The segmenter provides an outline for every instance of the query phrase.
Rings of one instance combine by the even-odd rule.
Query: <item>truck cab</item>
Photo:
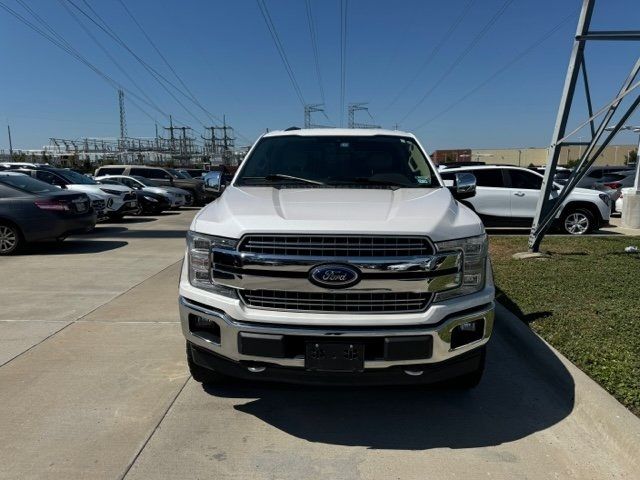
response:
[[[474,195],[475,177],[460,173],[447,186],[414,135],[397,131],[365,129],[307,129],[273,132],[263,135],[253,146],[236,175],[220,196],[197,214],[190,227],[179,288],[179,306],[189,365],[194,379],[208,384],[230,377],[303,383],[344,384],[386,384],[427,383],[446,380],[471,388],[480,381],[484,367],[486,345],[492,333],[494,314],[494,287],[485,231],[477,215],[457,200]],[[220,174],[205,175],[205,188],[221,191]]]

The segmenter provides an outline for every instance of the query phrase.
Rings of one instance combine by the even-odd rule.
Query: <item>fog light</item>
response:
[[[221,338],[220,327],[215,321],[205,317],[193,314],[189,314],[189,329],[192,333],[215,343],[220,343]]]
[[[480,319],[458,325],[454,327],[451,333],[451,341],[450,348],[454,349],[482,339],[484,334],[484,319]]]

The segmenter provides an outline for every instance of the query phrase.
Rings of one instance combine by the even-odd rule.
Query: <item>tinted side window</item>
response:
[[[98,169],[97,176],[110,175],[118,175],[123,173],[124,171],[124,167],[102,167]]]
[[[508,170],[510,175],[512,188],[531,189],[540,190],[542,183],[542,178],[532,173],[522,170]]]
[[[169,175],[165,171],[160,169],[142,168],[131,168],[130,175],[138,175],[146,178],[155,179],[162,179],[169,178]]]
[[[21,193],[16,190],[4,185],[0,183],[0,199],[2,198],[19,197]]]
[[[61,178],[54,174],[50,172],[46,171],[36,171],[36,178],[47,183],[52,185],[63,186],[66,184]]]

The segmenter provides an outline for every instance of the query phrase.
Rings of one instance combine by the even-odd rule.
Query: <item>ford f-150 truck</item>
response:
[[[230,377],[324,384],[387,384],[426,383],[446,380],[460,387],[471,388],[480,381],[484,367],[486,346],[492,331],[494,316],[494,285],[483,224],[474,212],[456,200],[475,195],[475,176],[463,172],[446,185],[415,136],[405,132],[367,129],[291,129],[264,134],[252,147],[238,172],[219,198],[201,210],[191,223],[179,287],[179,308],[192,378],[207,384]],[[221,190],[219,171],[205,175],[207,189]]]

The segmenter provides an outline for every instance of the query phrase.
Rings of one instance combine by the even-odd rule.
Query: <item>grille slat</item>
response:
[[[339,292],[315,293],[267,290],[244,290],[240,294],[245,304],[252,307],[294,311],[335,312],[408,312],[421,311],[425,309],[431,297],[428,293],[403,292],[383,293]]]
[[[301,256],[340,257],[380,257],[421,256],[433,254],[433,249],[430,243],[426,238],[416,237],[362,236],[322,235],[300,236],[278,235],[249,235],[242,240],[240,247],[240,251],[258,254]]]

